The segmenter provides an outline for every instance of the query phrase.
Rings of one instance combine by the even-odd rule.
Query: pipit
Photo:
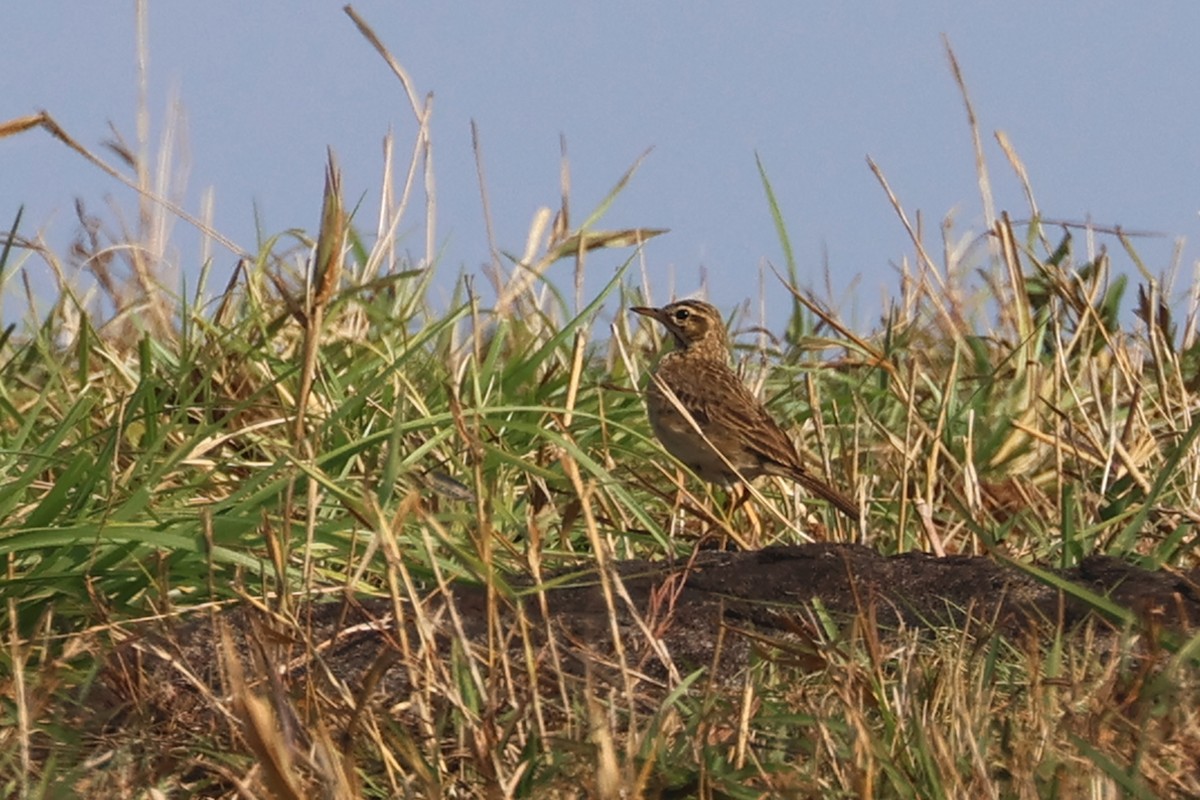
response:
[[[676,347],[661,358],[646,389],[647,412],[654,432],[667,451],[691,468],[702,480],[728,486],[764,475],[781,476],[794,481],[856,521],[861,516],[855,502],[810,473],[789,437],[731,369],[726,330],[718,310],[708,303],[687,299],[660,308],[634,307],[630,310],[661,322],[672,335]]]

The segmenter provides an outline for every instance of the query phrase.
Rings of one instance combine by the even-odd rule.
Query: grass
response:
[[[0,554],[4,559],[0,693],[0,785],[5,796],[406,796],[1186,797],[1200,792],[1200,705],[1195,638],[1167,651],[1133,625],[1117,637],[1011,642],[972,630],[880,637],[868,626],[823,617],[804,647],[769,646],[732,685],[704,670],[674,675],[669,694],[652,702],[620,687],[550,678],[552,691],[520,695],[520,675],[538,676],[531,645],[474,647],[465,632],[435,659],[411,650],[414,692],[402,714],[359,708],[352,689],[310,705],[287,733],[287,700],[254,690],[230,641],[211,654],[230,686],[227,723],[196,726],[187,714],[105,729],[79,724],[107,710],[100,672],[108,653],[148,625],[249,601],[270,609],[298,640],[314,646],[301,600],[330,594],[387,597],[421,619],[421,601],[458,583],[489,586],[489,615],[516,600],[515,575],[541,581],[560,566],[690,552],[700,528],[749,539],[746,517],[724,518],[720,494],[684,474],[651,439],[637,390],[662,333],[619,312],[650,293],[631,278],[653,230],[603,231],[598,221],[633,173],[578,227],[565,212],[531,233],[524,255],[493,272],[495,302],[484,301],[461,276],[449,304],[433,303],[435,241],[415,262],[398,256],[392,233],[415,206],[411,177],[389,192],[374,236],[361,235],[344,209],[332,157],[316,236],[269,239],[216,295],[173,296],[155,276],[158,223],[176,213],[145,190],[142,228],[86,237],[71,257],[56,256],[14,220],[0,256],[0,277],[73,261],[104,297],[94,302],[64,277],[50,311],[0,335]],[[1164,286],[1141,268],[1131,314],[1128,281],[1091,242],[1102,239],[1140,268],[1134,243],[1119,231],[1088,230],[1082,254],[1078,228],[1000,215],[967,249],[923,240],[883,181],[913,239],[914,257],[901,262],[898,292],[873,329],[856,330],[796,282],[790,255],[780,277],[795,301],[783,335],[737,351],[744,372],[837,484],[854,488],[869,513],[862,530],[767,484],[756,545],[820,536],[893,552],[988,553],[1017,564],[1069,567],[1090,553],[1116,554],[1152,568],[1194,569],[1200,464],[1192,412],[1198,354],[1195,302],[1177,323]],[[541,277],[551,262],[570,258],[581,275],[591,251],[623,247],[625,266],[595,298],[573,297]],[[103,164],[45,115],[4,125],[7,135],[43,129]],[[788,254],[787,233],[764,168],[764,191]],[[133,160],[130,185],[149,187],[144,165]],[[428,167],[419,142],[409,176]]]

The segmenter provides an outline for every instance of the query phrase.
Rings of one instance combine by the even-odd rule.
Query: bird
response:
[[[665,449],[705,481],[727,487],[765,475],[789,478],[857,522],[860,518],[859,508],[853,500],[812,474],[804,464],[791,439],[730,367],[730,354],[725,326],[719,310],[709,303],[694,299],[684,299],[659,308],[635,306],[629,310],[660,322],[674,339],[674,348],[661,357],[647,385],[645,396],[650,425]]]

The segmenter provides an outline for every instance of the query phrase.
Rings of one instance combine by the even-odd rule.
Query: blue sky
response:
[[[643,151],[655,148],[603,225],[671,228],[646,248],[647,265],[659,300],[665,300],[671,274],[680,294],[696,289],[703,268],[714,299],[727,309],[759,294],[759,266],[783,261],[755,164],[760,155],[781,203],[804,281],[820,287],[828,264],[838,305],[851,317],[869,326],[896,287],[895,265],[914,251],[865,160],[877,161],[910,215],[920,211],[931,242],[948,213],[962,237],[979,232],[983,219],[968,128],[940,37],[950,37],[980,119],[998,208],[1025,219],[1029,209],[991,133],[1005,131],[1028,168],[1039,204],[1046,216],[1164,233],[1137,245],[1152,272],[1166,268],[1179,238],[1195,239],[1200,203],[1200,46],[1200,4],[1037,3],[1018,0],[1004,4],[867,2],[850,4],[585,3],[459,4],[365,2],[354,5],[408,71],[420,92],[434,91],[433,137],[444,283],[489,261],[469,124],[479,125],[498,244],[520,253],[535,208],[558,203],[559,135],[565,136],[572,164],[574,219],[581,220]],[[336,3],[210,1],[203,4],[149,4],[150,108],[159,133],[173,91],[186,111],[188,182],[183,205],[196,211],[202,189],[214,189],[217,228],[249,251],[255,250],[255,205],[265,233],[317,226],[326,146],[340,157],[348,197],[365,199],[359,225],[374,231],[383,135],[392,128],[403,164],[416,129],[401,87]],[[0,55],[0,121],[47,108],[72,135],[99,151],[111,124],[134,139],[135,63],[133,3],[11,3],[4,11],[5,45]],[[40,131],[0,140],[0,223],[6,228],[22,203],[26,236],[38,230],[61,251],[76,232],[74,198],[112,221],[106,197],[133,214],[129,192]],[[198,271],[198,239],[180,222],[175,228],[178,265],[190,276]],[[589,286],[599,287],[625,255],[607,251],[589,258]],[[402,231],[405,250],[423,253],[420,219],[413,214]],[[225,275],[236,259],[218,249],[214,270]],[[36,284],[48,271],[38,259],[24,262]],[[14,281],[8,280],[4,322],[12,322]],[[571,266],[563,263],[552,276],[569,286]],[[783,308],[780,290],[768,283],[771,308]],[[1189,242],[1183,252],[1188,275],[1196,254]]]

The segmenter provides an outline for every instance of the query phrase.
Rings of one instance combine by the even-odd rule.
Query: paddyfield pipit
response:
[[[750,481],[762,475],[781,476],[794,481],[856,521],[861,516],[855,502],[810,473],[788,436],[732,370],[725,326],[718,310],[708,303],[687,299],[660,308],[634,307],[630,310],[661,322],[674,338],[675,348],[661,358],[646,388],[647,413],[654,432],[666,450],[692,469],[702,480],[728,486],[741,480]]]

